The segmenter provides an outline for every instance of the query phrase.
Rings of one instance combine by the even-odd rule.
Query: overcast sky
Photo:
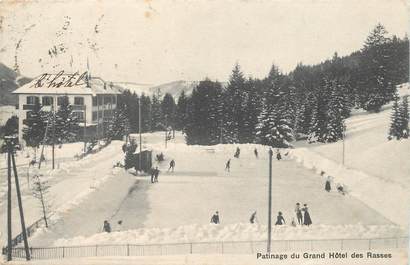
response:
[[[234,64],[238,62],[247,76],[264,77],[274,62],[285,72],[292,70],[299,61],[305,64],[317,63],[330,57],[336,51],[343,56],[361,48],[366,37],[377,22],[381,22],[390,33],[403,37],[409,27],[408,10],[404,0],[323,0],[221,1],[172,1],[168,0],[114,1],[92,0],[84,1],[64,0],[37,3],[15,4],[1,2],[0,7],[1,22],[0,43],[0,61],[13,68],[16,61],[22,75],[33,77],[48,72],[85,70],[88,56],[92,74],[114,81],[131,81],[141,83],[158,84],[175,80],[199,80],[205,77],[222,81],[227,80]],[[48,53],[55,46],[58,51]]]

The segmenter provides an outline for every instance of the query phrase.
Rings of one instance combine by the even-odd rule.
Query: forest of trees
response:
[[[130,132],[138,132],[138,104],[141,99],[142,123],[142,131],[147,132],[171,128],[184,131],[187,144],[211,145],[221,143],[259,143],[277,147],[289,147],[294,139],[306,139],[310,142],[334,142],[343,138],[344,120],[349,117],[352,108],[361,108],[369,112],[379,112],[383,105],[395,99],[396,85],[408,81],[409,65],[408,38],[389,37],[385,28],[379,23],[371,32],[365,41],[362,49],[344,57],[340,57],[335,52],[331,58],[317,65],[308,65],[298,64],[294,70],[287,74],[282,73],[276,65],[272,65],[270,72],[262,79],[247,78],[238,64],[234,66],[227,85],[223,86],[220,82],[207,79],[200,82],[190,95],[183,93],[175,101],[170,94],[161,95],[159,91],[151,97],[143,95],[139,96],[126,90],[120,98],[120,107],[125,111],[130,123]]]

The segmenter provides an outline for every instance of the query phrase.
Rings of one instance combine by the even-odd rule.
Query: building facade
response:
[[[117,107],[117,95],[120,94],[120,88],[97,77],[92,78],[85,74],[81,75],[77,74],[66,74],[60,73],[58,74],[45,74],[36,78],[29,83],[15,90],[13,93],[18,95],[18,105],[19,127],[18,134],[19,140],[22,144],[23,138],[24,119],[27,119],[36,102],[40,103],[42,110],[47,111],[58,110],[64,97],[67,97],[74,113],[80,121],[81,131],[85,137],[103,137],[105,133],[107,121],[112,117],[114,112]]]

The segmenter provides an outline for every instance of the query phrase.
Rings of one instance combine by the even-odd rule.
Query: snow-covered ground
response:
[[[65,145],[60,150],[56,148],[57,158],[60,163],[55,170],[50,170],[50,161],[44,166],[40,172],[43,176],[42,180],[47,180],[50,187],[48,194],[46,194],[46,200],[51,205],[50,212],[53,213],[52,218],[52,223],[59,219],[61,215],[77,207],[88,195],[94,191],[109,178],[118,175],[118,169],[113,169],[112,166],[115,162],[122,159],[122,153],[121,148],[122,142],[118,141],[113,141],[110,145],[98,153],[90,155],[81,160],[76,161],[73,156],[79,152],[81,153],[82,143],[77,143]],[[20,184],[22,192],[23,205],[25,216],[26,225],[28,226],[37,220],[41,218],[40,202],[32,196],[32,192],[27,184],[27,168],[23,167],[19,167]],[[21,232],[21,227],[19,221],[17,202],[15,195],[15,187],[12,185],[13,217],[13,236]],[[6,220],[7,205],[6,200],[2,199],[0,205],[0,216],[1,220]],[[3,170],[1,176],[1,185],[4,199],[7,183],[7,172]],[[6,222],[2,221],[0,228],[0,236],[1,242],[5,242],[6,238]],[[27,159],[24,155],[20,154],[17,159],[17,164],[22,160]]]
[[[302,142],[296,144],[296,149],[292,151],[292,156],[308,168],[314,169],[318,172],[323,171],[334,178],[335,183],[339,182],[345,184],[351,192],[351,194],[382,214],[387,218],[407,229],[409,225],[410,211],[410,143],[409,139],[400,141],[387,139],[390,124],[391,110],[391,105],[386,105],[380,113],[369,114],[363,111],[355,111],[352,116],[346,120],[347,131],[344,144],[345,148],[345,162],[342,166],[343,156],[343,141],[330,144],[309,144]],[[409,86],[404,86],[399,89],[399,96],[410,95]]]
[[[268,181],[268,147],[249,144],[245,145],[188,146],[183,143],[183,137],[179,132],[165,149],[163,132],[143,135],[143,145],[154,150],[154,154],[164,152],[166,160],[158,165],[160,169],[159,183],[151,184],[148,176],[135,176],[122,170],[102,184],[82,202],[61,214],[48,230],[39,231],[30,241],[33,246],[94,244],[115,243],[122,244],[172,242],[183,242],[249,240],[264,240],[266,236]],[[324,191],[324,181],[314,170],[310,170],[295,161],[285,157],[282,161],[273,160],[273,222],[278,211],[282,211],[288,224],[294,216],[294,207],[296,202],[309,204],[313,225],[308,228],[287,225],[273,229],[273,239],[302,239],[376,237],[387,237],[403,235],[403,231],[386,218],[354,197],[341,195],[334,191],[329,193]],[[100,232],[103,220],[109,220],[115,233],[108,234]],[[221,225],[217,226],[209,224],[211,215],[218,210],[221,218]],[[251,213],[256,210],[259,225],[250,225],[248,221]],[[175,159],[176,165],[175,172],[167,172],[168,164],[171,159]],[[232,158],[237,146],[241,147],[241,155],[239,159]],[[232,159],[230,172],[225,172],[225,161]],[[115,149],[102,150],[108,157]],[[117,144],[119,154],[116,160],[122,160],[123,155]],[[259,151],[259,158],[255,158],[253,151],[256,147]],[[121,219],[122,225],[117,224]],[[101,173],[103,168],[98,168]]]

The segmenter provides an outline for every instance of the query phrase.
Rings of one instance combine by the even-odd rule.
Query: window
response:
[[[57,98],[57,105],[60,106],[64,103],[63,102],[67,101],[68,104],[69,102],[69,98],[65,96],[61,96]]]
[[[93,106],[97,106],[97,97],[92,97],[92,104]]]
[[[105,96],[104,101],[105,104],[110,104],[111,102],[111,98],[112,100],[111,96]]]
[[[101,96],[97,96],[98,100],[98,105],[102,105],[103,99],[103,97]]]
[[[92,114],[92,119],[93,121],[97,121],[97,111],[93,111]]]
[[[46,96],[42,97],[42,105],[45,106],[49,106],[53,105],[53,97],[49,96]]]
[[[36,102],[39,103],[39,98],[35,96],[29,96],[25,99],[27,99],[27,105],[35,105]]]
[[[84,105],[84,98],[82,97],[75,97],[74,100],[74,105]]]
[[[80,121],[84,121],[84,113],[82,112],[73,112],[73,115]]]

